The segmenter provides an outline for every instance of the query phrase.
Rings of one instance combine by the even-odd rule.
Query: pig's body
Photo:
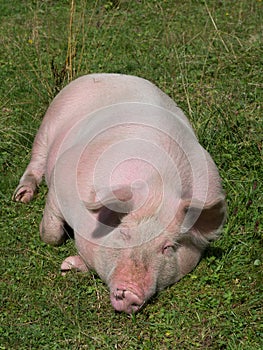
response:
[[[29,202],[45,173],[49,191],[40,231],[44,242],[56,245],[62,244],[67,237],[64,227],[65,222],[73,228],[79,256],[67,258],[62,265],[62,270],[73,268],[81,270],[94,269],[109,286],[114,309],[130,313],[137,310],[157,291],[177,281],[195,267],[209,241],[216,238],[225,218],[225,205],[218,172],[210,156],[199,144],[187,119],[173,101],[150,82],[136,77],[113,74],[94,74],[79,78],[63,89],[50,106],[35,139],[31,160],[14,195],[16,201]]]

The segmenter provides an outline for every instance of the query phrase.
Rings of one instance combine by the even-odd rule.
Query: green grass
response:
[[[262,323],[262,175],[262,89],[263,85],[262,18],[262,0],[220,1],[175,0],[157,1],[78,1],[73,9],[69,1],[15,0],[11,2],[0,0],[1,14],[1,42],[0,66],[1,70],[0,131],[1,202],[0,206],[1,258],[1,296],[0,349],[217,349],[258,350],[263,348]],[[60,248],[48,247],[39,240],[38,231],[47,190],[43,184],[35,200],[27,206],[11,202],[11,195],[29,160],[32,142],[46,108],[56,93],[74,77],[93,72],[119,72],[142,76],[154,82],[174,99],[189,117],[203,146],[210,152],[219,168],[227,196],[229,216],[220,240],[214,243],[196,269],[177,284],[160,293],[138,315],[130,316],[115,313],[111,307],[107,288],[96,275],[72,274],[65,277],[59,275],[60,262],[75,251],[72,241]]]

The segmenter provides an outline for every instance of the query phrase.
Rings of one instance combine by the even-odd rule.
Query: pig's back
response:
[[[178,118],[190,125],[180,108],[176,105],[174,101],[153,84],[145,79],[133,76],[118,74],[92,74],[83,76],[73,81],[63,89],[55,98],[48,109],[42,123],[45,128],[48,128],[49,144],[51,144],[54,138],[59,134],[65,133],[77,122],[87,117],[93,112],[99,109],[118,103],[135,102],[153,105],[161,107],[175,113]]]
[[[94,125],[94,114],[103,109],[105,110],[106,118],[103,123],[97,120],[98,125],[94,129],[98,134],[98,130],[105,127],[107,116],[107,107],[111,107],[111,111],[115,105],[128,104],[138,112],[138,104],[142,104],[144,111],[148,104],[150,112],[155,106],[166,113],[173,115],[176,121],[182,123],[194,137],[194,134],[188,120],[180,109],[170,97],[165,94],[152,83],[144,79],[138,77],[119,74],[91,74],[76,79],[63,89],[55,98],[48,109],[41,126],[39,132],[46,135],[48,156],[47,163],[47,178],[50,175],[59,154],[61,155],[66,149],[72,145],[72,140],[76,139],[83,128],[89,132],[92,128],[92,122]],[[132,113],[129,113],[129,122],[133,123],[133,118]],[[158,121],[156,125],[162,128],[162,121]],[[113,115],[109,112],[109,119]],[[137,115],[134,122],[138,122]],[[115,112],[118,113],[118,107]]]

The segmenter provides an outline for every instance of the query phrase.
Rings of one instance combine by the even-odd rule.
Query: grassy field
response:
[[[262,20],[263,1],[259,0],[221,1],[206,0],[120,1],[80,1],[0,0],[1,31],[0,170],[1,293],[0,349],[217,349],[259,350],[263,348],[262,321],[262,176],[262,93],[263,81]],[[57,92],[74,77],[93,72],[117,72],[137,75],[152,81],[173,98],[189,117],[203,146],[209,151],[218,166],[227,196],[229,216],[220,240],[214,243],[196,269],[177,284],[158,294],[140,313],[131,316],[115,313],[110,304],[108,289],[95,274],[72,274],[62,277],[59,270],[60,264],[66,256],[75,252],[73,241],[60,248],[49,247],[40,241],[38,231],[47,190],[45,184],[41,186],[35,200],[27,205],[11,202],[11,196],[29,160],[33,139],[48,105]]]

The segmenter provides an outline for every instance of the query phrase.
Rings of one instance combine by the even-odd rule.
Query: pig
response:
[[[62,262],[61,269],[63,274],[72,269],[83,272],[94,270],[109,287],[111,304],[116,311],[123,311],[129,314],[136,312],[157,292],[177,282],[196,267],[208,245],[219,236],[226,217],[225,198],[217,168],[211,157],[199,143],[187,118],[175,102],[152,83],[142,78],[119,74],[91,74],[77,78],[60,91],[47,110],[34,141],[31,159],[13,195],[15,201],[26,203],[31,201],[44,174],[48,189],[45,207],[40,227],[40,237],[45,243],[57,246],[65,243],[69,236],[69,227],[73,234],[78,255],[68,257]]]

